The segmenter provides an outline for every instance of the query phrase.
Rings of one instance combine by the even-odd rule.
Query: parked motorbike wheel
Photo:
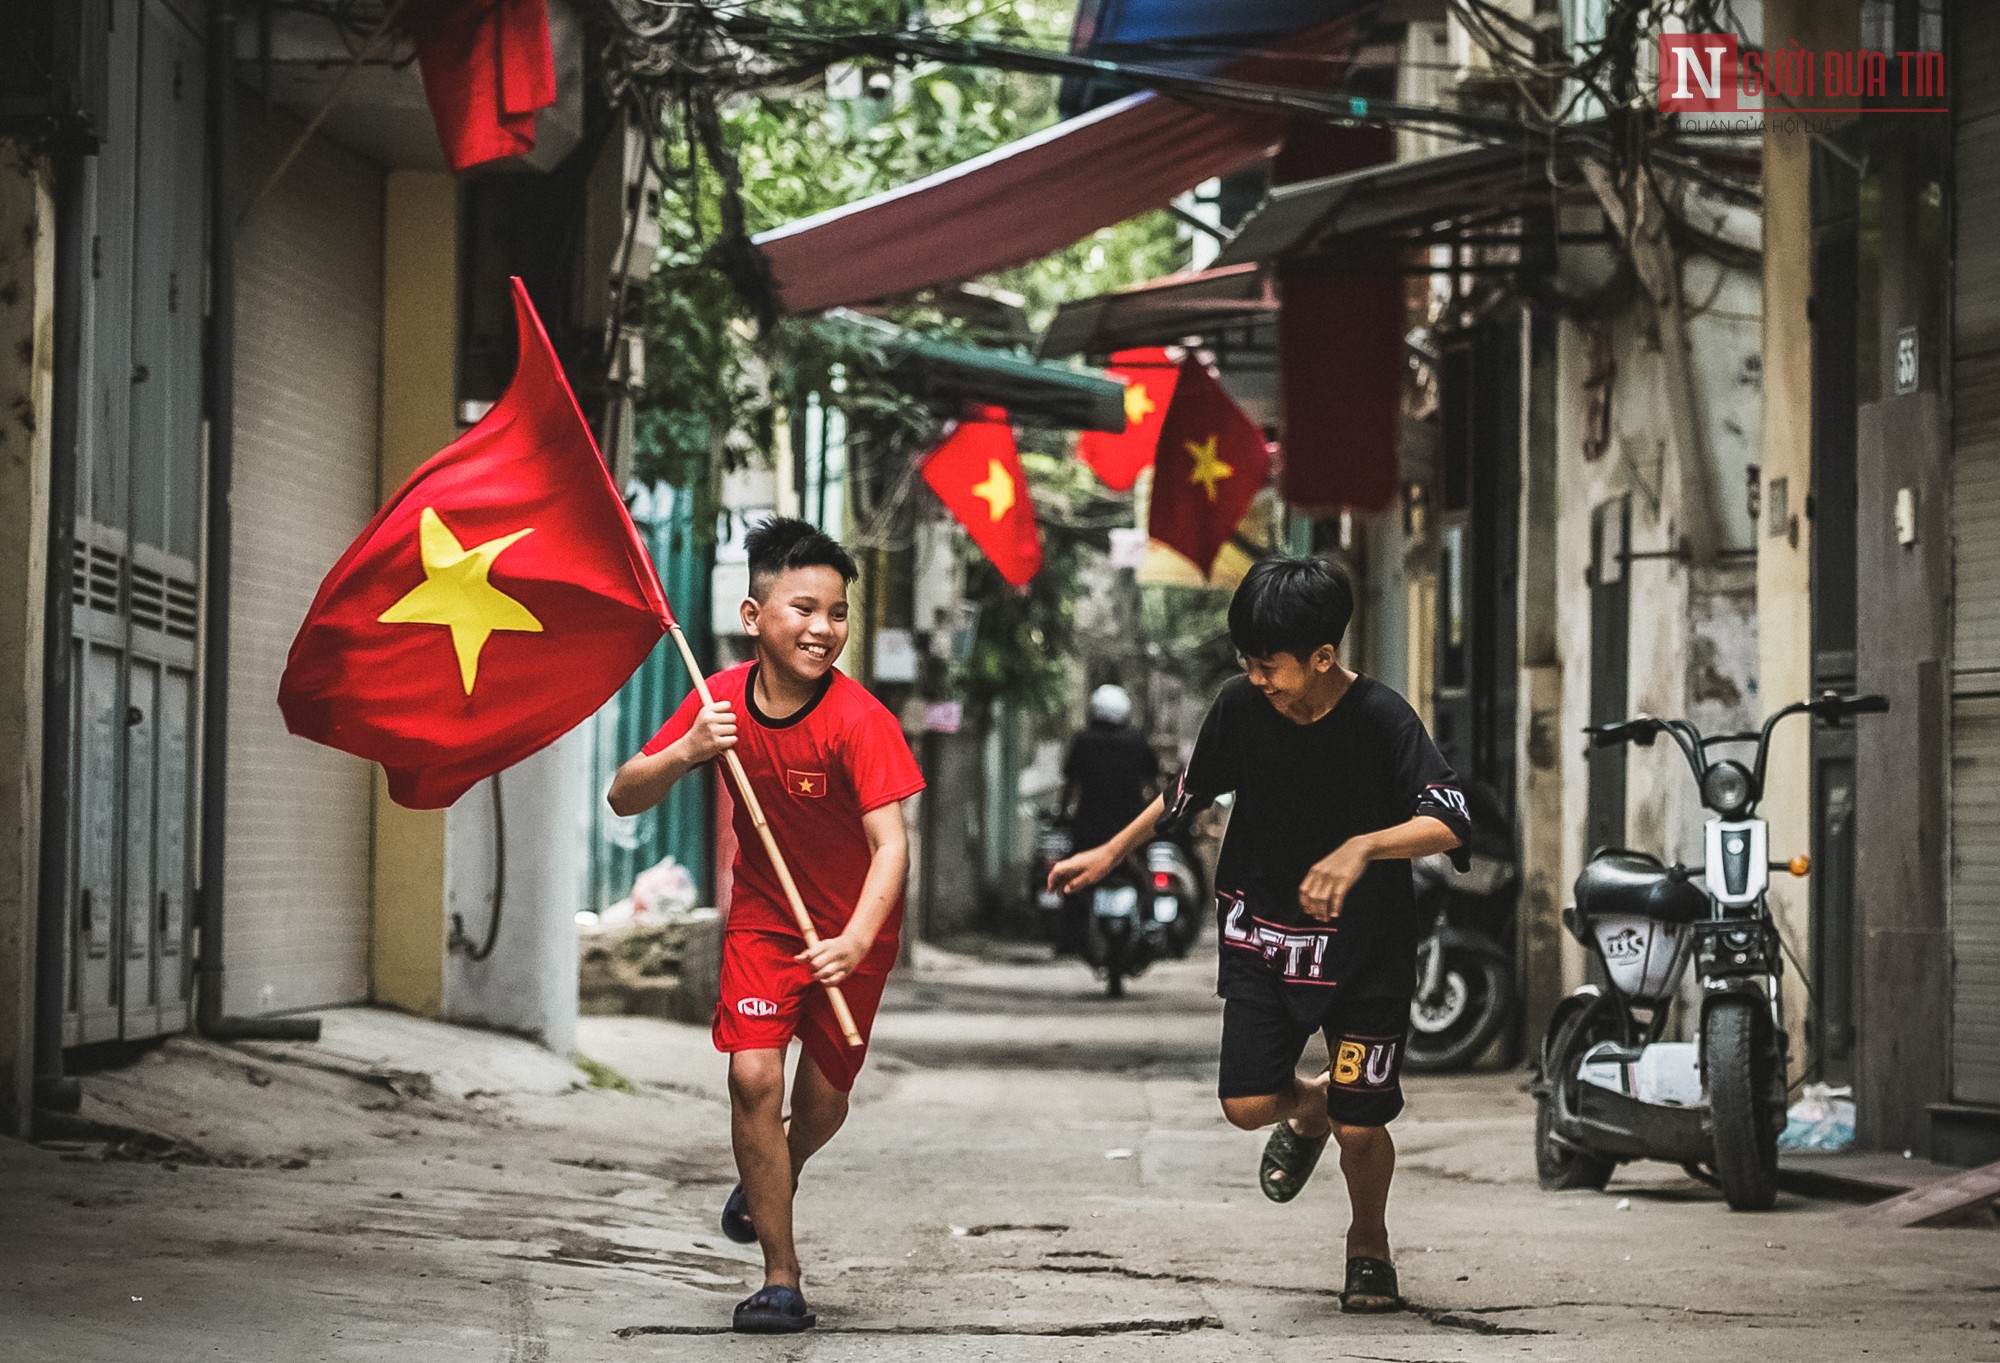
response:
[[[1703,1020],[1704,1066],[1714,1140],[1716,1175],[1729,1206],[1736,1211],[1763,1211],[1774,1206],[1777,1188],[1777,1134],[1769,1099],[1771,1060],[1761,1037],[1756,1001],[1742,996],[1712,999]]]
[[[1619,1039],[1619,1028],[1604,1007],[1584,1007],[1571,1014],[1552,1036],[1545,1051],[1543,1080],[1537,1092],[1536,1163],[1539,1186],[1546,1190],[1604,1189],[1615,1169],[1615,1161],[1578,1149],[1560,1139],[1556,1132],[1557,1113],[1576,1110],[1577,1065],[1585,1052],[1600,1041]]]
[[[1421,984],[1428,974],[1420,957],[1419,990],[1411,1005],[1411,1027],[1405,1055],[1405,1068],[1422,1074],[1467,1069],[1487,1050],[1512,1015],[1515,992],[1511,960],[1497,950],[1489,952],[1457,945],[1439,944],[1445,956],[1437,987],[1426,994]]]
[[[1107,997],[1113,999],[1124,998],[1128,958],[1131,947],[1129,926],[1122,923],[1115,927],[1107,928],[1104,949],[1104,969]]]

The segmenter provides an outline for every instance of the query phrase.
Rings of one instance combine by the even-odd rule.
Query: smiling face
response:
[[[745,599],[741,608],[745,633],[755,640],[760,663],[802,684],[814,684],[824,678],[843,650],[849,634],[849,609],[843,576],[831,567],[814,565],[780,571],[752,586],[764,588],[760,595]]]
[[[1294,720],[1312,718],[1321,708],[1322,695],[1339,668],[1336,652],[1331,645],[1323,645],[1304,660],[1289,652],[1280,651],[1265,657],[1242,656],[1242,663],[1246,676],[1276,709]]]

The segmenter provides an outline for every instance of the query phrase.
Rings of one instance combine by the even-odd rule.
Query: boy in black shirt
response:
[[[1413,709],[1387,686],[1345,669],[1336,653],[1353,610],[1352,588],[1324,561],[1272,559],[1253,566],[1230,603],[1229,629],[1246,674],[1223,685],[1177,785],[1112,839],[1052,867],[1050,886],[1071,893],[1102,878],[1165,821],[1184,822],[1227,791],[1237,796],[1216,873],[1219,928],[1219,996],[1225,1001],[1219,1095],[1228,1121],[1246,1130],[1275,1125],[1259,1170],[1262,1189],[1273,1201],[1288,1202],[1303,1187],[1330,1135],[1338,1141],[1351,1207],[1343,1311],[1395,1310],[1401,1303],[1384,1217],[1395,1156],[1387,1125],[1404,1106],[1399,1081],[1419,940],[1410,859],[1449,851],[1460,864],[1470,830],[1465,798]],[[1327,1038],[1329,1068],[1309,1083],[1296,1077],[1295,1065],[1315,1030]]]

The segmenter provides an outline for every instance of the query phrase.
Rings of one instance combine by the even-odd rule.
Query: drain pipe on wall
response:
[[[203,717],[196,1027],[211,1039],[317,1041],[321,1030],[318,1018],[233,1017],[224,1014],[223,938],[227,800],[229,627],[232,554],[231,498],[233,475],[236,208],[231,191],[236,153],[235,68],[236,0],[211,0],[208,40],[210,321],[207,360],[208,468],[202,711]]]

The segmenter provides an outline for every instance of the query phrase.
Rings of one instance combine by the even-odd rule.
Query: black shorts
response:
[[[1279,1094],[1289,1087],[1306,1044],[1316,1029],[1325,1034],[1332,1073],[1327,1104],[1330,1118],[1341,1125],[1383,1126],[1400,1114],[1405,1104],[1399,1078],[1409,1020],[1409,1001],[1395,998],[1366,998],[1336,1001],[1318,1029],[1298,1023],[1279,999],[1225,999],[1219,1089],[1223,1099]]]

